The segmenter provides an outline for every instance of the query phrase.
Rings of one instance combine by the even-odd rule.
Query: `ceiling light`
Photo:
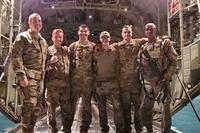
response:
[[[92,19],[92,15],[89,15],[89,19]]]
[[[51,8],[54,9],[56,7],[53,5],[51,5]]]

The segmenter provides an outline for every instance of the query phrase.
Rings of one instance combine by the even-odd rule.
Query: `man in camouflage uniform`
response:
[[[92,91],[93,71],[93,66],[92,68],[93,62],[93,49],[94,43],[89,41],[88,37],[90,33],[89,29],[87,25],[84,24],[79,26],[78,31],[79,40],[71,44],[70,44],[69,48],[71,65],[71,85],[72,89],[71,104],[71,115],[68,119],[69,123],[69,125],[72,125],[73,120],[76,106],[76,103],[79,97],[82,97],[82,120],[80,130],[81,133],[87,133],[92,120],[91,107],[91,95]]]
[[[120,88],[121,100],[123,109],[123,113],[125,126],[125,131],[126,133],[130,133],[132,129],[131,126],[131,119],[132,121],[131,114],[131,103],[133,104],[134,108],[134,120],[136,132],[139,133],[142,129],[141,119],[140,112],[140,107],[141,103],[140,99],[141,89],[141,84],[139,80],[139,74],[137,68],[137,56],[139,49],[142,44],[146,42],[146,39],[132,39],[133,32],[132,31],[132,26],[130,25],[124,25],[122,29],[122,35],[123,39],[121,42],[115,43],[112,45],[118,50],[119,54],[119,62],[120,66],[119,75]]]
[[[13,48],[12,53],[12,58],[13,68],[16,74],[18,81],[20,87],[22,91],[24,96],[22,108],[22,132],[25,133],[31,133],[34,131],[34,127],[39,110],[38,106],[41,101],[41,96],[43,89],[42,83],[44,78],[45,70],[45,64],[47,53],[48,46],[44,38],[39,33],[42,27],[42,22],[41,17],[39,14],[35,13],[31,15],[30,14],[28,23],[29,25],[29,30],[21,33],[16,37]]]
[[[56,126],[56,117],[55,112],[56,108],[58,105],[58,103],[60,103],[62,118],[66,117],[65,112],[66,108],[68,108],[68,104],[67,101],[69,101],[70,97],[69,78],[69,69],[70,65],[68,55],[68,49],[66,46],[62,46],[64,33],[62,29],[54,29],[52,33],[52,37],[53,45],[49,47],[49,50],[47,58],[47,65],[46,84],[47,90],[46,95],[46,99],[48,106],[48,110],[47,115],[48,113],[48,118],[49,132],[53,133],[57,133],[58,130]],[[63,125],[63,130],[65,133],[65,128],[66,124],[65,121],[62,121]]]
[[[119,58],[116,50],[113,46],[109,45],[109,44],[111,40],[110,34],[106,31],[104,31],[100,33],[100,38],[101,44],[99,44],[95,45],[93,54],[94,58],[96,74],[96,90],[98,103],[99,115],[101,129],[102,133],[108,133],[109,131],[108,120],[107,116],[106,103],[108,99],[112,102],[114,114],[114,122],[116,126],[116,133],[123,133],[124,128],[123,125],[123,121],[122,110],[119,97],[119,87],[118,78],[119,64],[118,60]]]
[[[153,111],[152,111],[155,100],[162,100],[163,106],[163,126],[164,124],[163,132],[165,133],[169,133],[170,131],[171,124],[170,107],[170,97],[171,99],[170,92],[171,94],[170,88],[170,84],[169,84],[172,79],[172,75],[175,73],[177,64],[177,55],[172,45],[163,45],[163,41],[157,38],[156,37],[156,28],[155,24],[151,23],[148,23],[145,27],[145,34],[148,39],[148,42],[143,45],[140,50],[138,55],[140,58],[140,63],[142,67],[142,79],[145,91],[145,94],[143,103],[141,108],[142,112],[142,116],[143,124],[146,126],[148,133],[153,133],[152,124],[152,115]],[[161,99],[156,99],[159,98],[162,93]]]

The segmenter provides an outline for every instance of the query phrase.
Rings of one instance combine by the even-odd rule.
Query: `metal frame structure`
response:
[[[19,117],[17,117],[18,99],[18,93],[16,88],[15,90],[13,86],[15,78],[15,76],[12,67],[12,63],[10,62],[10,58],[13,45],[14,27],[14,14],[18,14],[16,15],[19,16],[18,24],[18,33],[19,33],[21,29],[22,9],[22,1],[24,0],[20,0],[20,11],[17,11],[16,7],[15,9],[15,1],[13,0],[3,0],[5,1],[1,1],[1,4],[7,7],[7,8],[10,12],[9,17],[9,27],[8,31],[9,33],[9,37],[7,37],[4,35],[3,35],[1,31],[2,25],[1,21],[0,22],[0,36],[8,40],[9,42],[9,44],[8,49],[9,47],[8,53],[2,65],[0,65],[1,69],[4,70],[1,74],[0,72],[0,81],[2,81],[4,77],[6,72],[5,71],[7,70],[7,79],[5,79],[7,83],[6,96],[5,103],[5,107],[1,102],[0,110],[10,119],[15,122],[19,122],[20,121]],[[9,104],[11,101],[10,96],[11,98],[11,92],[12,88],[14,91],[14,98],[12,102],[14,102],[14,108],[13,113],[10,109]],[[2,20],[2,17],[6,17],[7,16],[2,16],[3,13],[1,13],[0,20],[1,20]],[[1,5],[1,7],[1,12],[3,9]],[[8,66],[8,69],[5,67]]]
[[[176,13],[171,16],[170,15],[169,10],[169,6],[168,9],[168,35],[171,36],[171,27],[170,20],[173,19],[173,20],[176,19],[180,22],[178,23],[179,27],[179,31],[181,32],[177,33],[180,35],[179,41],[180,43],[179,45],[181,54],[180,55],[181,59],[181,63],[180,67],[181,67],[179,74],[182,75],[179,77],[177,73],[178,84],[180,84],[181,91],[185,92],[184,93],[181,97],[176,100],[180,100],[176,102],[175,100],[174,103],[173,108],[171,113],[174,114],[180,110],[189,102],[190,102],[193,109],[198,119],[199,122],[200,120],[199,116],[196,112],[195,108],[193,107],[192,100],[198,93],[199,96],[199,86],[200,82],[192,86],[191,87],[191,82],[189,78],[186,78],[183,76],[189,73],[184,70],[185,66],[186,68],[185,62],[188,61],[189,63],[188,68],[189,66],[188,70],[191,71],[191,57],[192,51],[191,47],[198,46],[198,43],[200,39],[198,37],[194,38],[193,39],[194,42],[189,44],[188,46],[184,46],[186,43],[184,37],[184,20],[185,22],[184,16],[191,8],[195,6],[196,10],[195,11],[199,10],[198,11],[200,14],[200,0],[196,0],[196,3],[191,4],[193,5],[189,5],[186,7],[184,7],[184,0],[178,0],[178,4],[179,8],[177,13]],[[187,58],[184,54],[187,49],[188,54]],[[168,0],[168,5],[168,7],[171,1],[172,3],[172,0]],[[190,78],[192,78],[190,74]],[[187,86],[190,85],[189,87]]]
[[[85,10],[83,9],[92,10],[97,10],[112,11],[116,11],[127,12],[128,6],[120,5],[119,2],[121,0],[116,0],[116,2],[111,4],[112,3],[103,3],[99,2],[99,3],[94,2],[91,0],[89,1],[91,2],[78,2],[77,0],[61,1],[53,1],[47,0],[45,3],[43,0],[43,7],[41,7],[45,10],[53,10],[51,9],[60,10],[70,10],[74,9]]]

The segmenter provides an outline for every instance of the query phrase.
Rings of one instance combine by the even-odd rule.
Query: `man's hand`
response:
[[[27,87],[29,83],[29,82],[26,76],[22,78],[19,80],[19,82],[21,87]]]
[[[50,62],[52,64],[56,63],[58,61],[58,57],[54,55],[54,56],[51,57]]]
[[[143,66],[144,70],[146,70],[150,67],[149,63],[149,59],[143,54],[142,53],[141,63]]]
[[[170,39],[166,38],[168,39],[164,39],[163,43],[164,45],[164,47],[170,47],[172,45]]]

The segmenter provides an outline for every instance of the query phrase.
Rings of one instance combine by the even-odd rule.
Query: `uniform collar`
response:
[[[33,34],[29,28],[28,33],[29,34],[27,34],[29,39],[34,40],[34,39],[37,40],[41,40],[42,38],[41,34],[39,33],[36,35]]]
[[[133,44],[134,40],[132,39],[131,38],[130,42],[124,41],[126,40],[121,41],[121,45],[132,44]]]
[[[88,41],[86,41],[82,43],[78,41],[77,42],[77,46],[79,46],[85,48],[90,47],[90,42]]]

